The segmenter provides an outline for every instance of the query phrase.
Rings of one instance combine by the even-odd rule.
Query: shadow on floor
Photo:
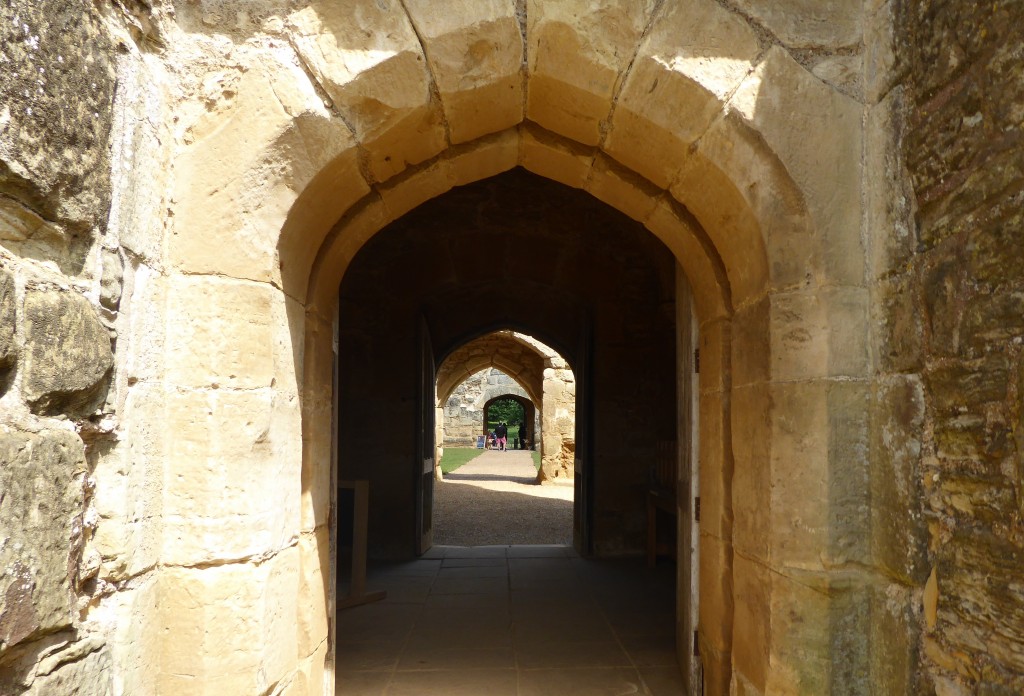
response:
[[[503,546],[437,547],[417,561],[373,565],[368,588],[388,591],[387,599],[338,613],[337,693],[349,696],[587,696],[593,694],[644,694],[656,696],[685,693],[675,656],[674,566],[668,564],[650,570],[639,561],[596,561],[579,558],[570,547],[560,546]]]

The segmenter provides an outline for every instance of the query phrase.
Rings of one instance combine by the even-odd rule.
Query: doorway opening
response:
[[[656,606],[630,606],[628,617],[615,617],[621,630],[608,641],[621,646],[630,629],[660,642],[677,675],[675,563],[666,557],[653,569],[646,567],[646,492],[661,441],[677,441],[677,274],[674,254],[641,225],[588,195],[518,170],[457,188],[418,207],[385,227],[361,247],[347,271],[339,294],[339,477],[369,477],[376,502],[370,501],[370,550],[382,589],[467,611],[478,595],[499,594],[509,612],[515,597],[532,597],[521,609],[544,623],[545,608],[565,587],[596,602],[590,609],[613,625],[611,606],[595,610],[601,597],[613,597],[628,577],[641,583],[668,577],[665,593],[633,589],[634,595],[663,598]],[[448,373],[446,359],[460,348],[485,335],[535,335],[572,365],[573,437],[555,440],[562,458],[541,488],[566,488],[573,526],[562,538],[520,547],[521,541],[440,543],[439,488],[466,484],[436,479],[445,437],[438,430],[452,375],[474,374],[481,367]],[[490,648],[512,648],[517,660],[538,644],[515,629],[508,613]],[[450,616],[409,628],[424,635],[442,633]],[[574,665],[586,664],[589,653],[577,644]],[[395,425],[414,422],[412,432],[395,427],[382,431],[382,422]],[[529,391],[523,374],[505,371]],[[542,423],[542,449],[552,443]],[[495,456],[530,456],[519,449]],[[504,524],[513,529],[529,512]],[[562,654],[567,648],[547,645],[546,650]],[[549,409],[545,396],[541,409],[543,423]],[[340,616],[339,637],[350,621]]]

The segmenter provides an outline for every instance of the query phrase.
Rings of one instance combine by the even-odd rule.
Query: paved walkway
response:
[[[536,469],[529,452],[520,450],[488,450],[434,484],[434,540],[435,544],[463,546],[530,544],[572,544],[573,486],[569,483],[536,485]]]
[[[565,546],[487,546],[479,547],[436,547],[421,560],[373,567],[369,580],[370,589],[388,591],[386,600],[338,612],[337,693],[347,696],[615,696],[629,694],[676,696],[685,692],[674,654],[674,567],[668,564],[650,571],[639,559],[634,562],[600,562],[581,559]]]
[[[422,558],[411,562],[373,565],[368,580],[369,590],[386,590],[386,600],[338,612],[337,693],[347,696],[672,696],[685,693],[674,650],[674,565],[647,569],[642,560],[603,562],[580,559],[571,547],[573,485],[535,485],[535,468],[527,451],[488,451],[436,484],[434,518],[435,547]]]

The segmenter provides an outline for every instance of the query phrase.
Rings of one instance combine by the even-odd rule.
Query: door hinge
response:
[[[694,349],[693,357],[694,373],[700,373],[700,349]]]
[[[698,636],[698,631],[694,629],[693,634],[692,652],[693,656],[698,657],[700,656],[700,652]]]
[[[701,502],[699,496],[694,498],[694,520],[698,522],[700,521],[701,507]]]

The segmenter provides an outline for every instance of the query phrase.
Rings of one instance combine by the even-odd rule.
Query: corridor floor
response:
[[[524,546],[436,546],[421,560],[372,567],[368,582],[369,590],[387,590],[387,599],[338,612],[337,694],[356,696],[571,696],[645,694],[658,696],[684,694],[674,651],[674,567],[668,563],[651,571],[640,560],[605,562],[580,559],[570,547],[558,545]]]

